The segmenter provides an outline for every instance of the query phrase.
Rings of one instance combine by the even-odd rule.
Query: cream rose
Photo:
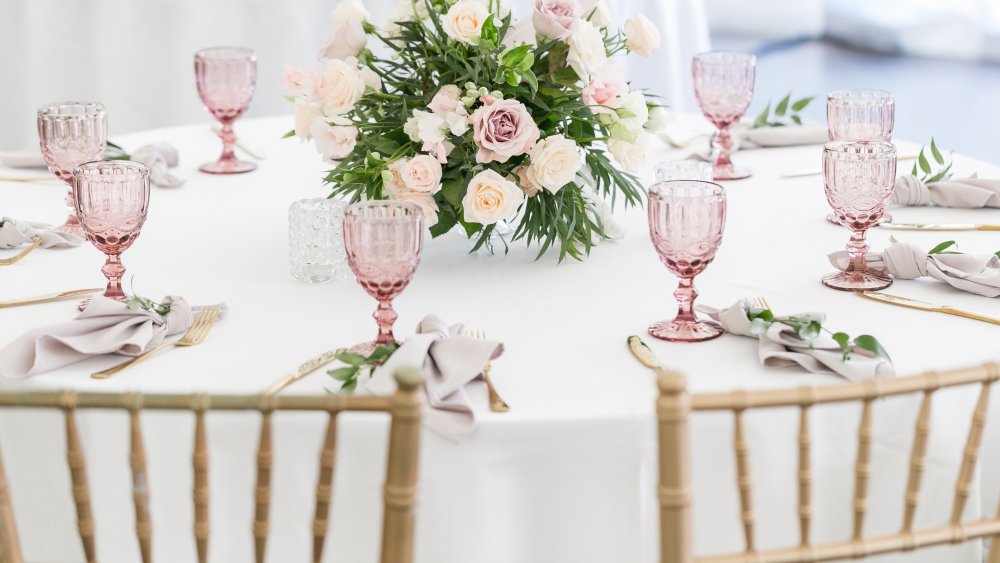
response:
[[[521,45],[528,44],[533,46],[537,45],[536,32],[531,17],[525,17],[512,24],[505,35],[502,41],[504,46],[509,48]]]
[[[323,61],[334,59],[343,59],[356,56],[367,46],[367,36],[364,30],[362,22],[355,20],[347,20],[335,27],[333,33],[328,41],[319,51],[318,58]]]
[[[582,19],[587,20],[599,29],[605,29],[610,26],[613,20],[609,7],[603,0],[597,0],[596,3],[591,0],[590,2],[584,2],[583,5],[584,6]]]
[[[359,70],[366,85],[368,87],[375,91],[380,91],[382,87],[381,77],[369,67],[360,65]]]
[[[331,13],[331,25],[335,28],[340,24],[346,21],[352,20],[362,22],[366,22],[370,21],[370,14],[364,6],[362,0],[341,0]]]
[[[464,218],[465,222],[492,225],[499,221],[512,219],[516,213],[519,206],[524,200],[525,194],[514,183],[502,177],[496,172],[492,170],[484,170],[472,178],[468,186],[466,195],[463,199]]]
[[[311,102],[304,99],[297,99],[294,105],[294,128],[296,136],[303,140],[309,140],[312,138],[311,127],[314,121],[323,117],[322,107],[320,103],[316,102]]]
[[[405,188],[402,178],[402,169],[406,163],[406,159],[399,159],[390,163],[387,168],[382,174],[383,182],[383,196],[390,197],[396,197],[410,191]]]
[[[315,120],[310,128],[311,134],[317,149],[325,159],[337,161],[345,158],[355,149],[358,133],[358,129],[352,125],[345,117],[335,116],[327,122],[327,118],[320,118]]]
[[[534,197],[541,189],[530,176],[528,165],[520,165],[513,171],[517,179],[517,182],[527,197]]]
[[[283,82],[293,97],[304,99],[308,101],[315,101],[316,97],[316,88],[320,81],[320,73],[316,70],[312,69],[304,70],[286,64],[283,68]]]
[[[579,150],[575,142],[560,135],[554,135],[540,140],[531,151],[528,177],[532,182],[553,193],[557,192],[564,186],[573,181],[582,164]]]
[[[351,111],[364,94],[366,86],[364,77],[355,64],[337,59],[333,59],[328,62],[321,79],[317,92],[323,103],[324,113],[329,116],[345,114]]]
[[[438,213],[439,209],[434,199],[430,194],[419,192],[408,191],[403,193],[396,197],[396,199],[413,203],[417,205],[421,208],[424,228],[429,228],[437,224],[438,220]]]
[[[626,47],[630,52],[634,52],[642,56],[647,56],[661,47],[661,38],[658,30],[651,20],[644,15],[639,15],[626,21],[623,28],[626,38]]]
[[[591,76],[605,65],[607,61],[607,54],[605,48],[604,39],[601,33],[592,23],[581,20],[575,25],[573,32],[565,39],[569,47],[567,62],[582,80],[587,81]]]
[[[535,0],[532,20],[535,30],[542,35],[551,39],[566,39],[570,34],[578,21],[581,10],[578,0]]]
[[[490,14],[488,9],[484,3],[478,0],[460,0],[448,10],[444,17],[443,26],[447,35],[460,42],[474,44],[478,44],[482,26]]]
[[[441,188],[442,166],[435,158],[429,155],[418,155],[409,160],[401,167],[400,172],[403,184],[408,189],[419,192],[432,194],[438,192]]]
[[[646,163],[646,148],[649,143],[649,134],[643,133],[636,137],[635,142],[631,142],[612,139],[607,142],[608,149],[617,162],[628,172],[636,173]]]
[[[462,91],[457,85],[443,85],[434,96],[427,107],[434,113],[443,113],[454,112],[461,104]]]

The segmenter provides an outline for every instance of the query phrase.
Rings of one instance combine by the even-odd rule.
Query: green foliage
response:
[[[757,116],[752,125],[752,128],[769,127],[780,127],[789,125],[791,123],[801,125],[802,121],[799,113],[807,107],[815,98],[815,96],[811,96],[799,99],[793,102],[791,99],[792,94],[790,91],[786,96],[779,101],[775,107],[772,115],[770,101],[766,106],[762,112]]]
[[[922,183],[933,183],[942,181],[952,177],[951,169],[953,164],[952,162],[947,162],[937,146],[934,138],[932,137],[929,148],[931,157],[938,166],[938,170],[935,171],[925,153],[926,147],[922,147],[920,151],[917,159],[912,168],[911,175],[919,178]]]
[[[745,312],[752,325],[751,330],[756,334],[761,334],[775,322],[792,328],[800,339],[812,346],[812,342],[823,332],[827,332],[830,336],[839,346],[845,361],[850,360],[851,354],[862,350],[876,357],[884,358],[891,363],[891,358],[877,339],[870,335],[861,335],[853,339],[846,333],[842,332],[834,333],[825,328],[819,320],[806,316],[776,317],[770,309],[756,310],[749,309]]]
[[[340,393],[351,393],[356,389],[359,376],[364,368],[370,371],[375,367],[383,363],[398,349],[399,345],[394,343],[378,345],[368,357],[343,350],[338,351],[334,358],[347,365],[327,371],[327,374],[334,379],[341,382]]]
[[[371,27],[368,32],[389,48],[385,58],[367,49],[357,58],[381,78],[382,90],[366,94],[347,116],[359,130],[356,149],[325,175],[332,196],[352,201],[387,198],[385,180],[392,162],[422,153],[421,143],[412,141],[402,128],[414,110],[423,110],[443,85],[458,85],[464,93],[463,102],[472,114],[480,96],[469,96],[468,86],[522,102],[535,119],[543,138],[558,134],[577,141],[595,183],[595,191],[613,205],[620,198],[626,206],[641,205],[643,192],[639,179],[616,168],[600,142],[609,138],[610,128],[581,100],[579,76],[566,64],[567,48],[564,42],[543,40],[537,45],[504,46],[504,40],[510,28],[512,15],[491,15],[484,23],[476,44],[460,43],[445,35],[441,18],[451,4],[445,0],[414,0],[426,3],[430,16],[422,21],[400,21],[398,33],[391,36]],[[510,240],[539,245],[539,258],[550,250],[557,250],[559,259],[585,257],[599,240],[607,236],[591,202],[584,195],[585,180],[580,177],[554,194],[544,191],[526,199],[519,210],[520,221]],[[489,247],[494,226],[466,222],[462,205],[470,178],[488,168],[510,179],[516,167],[527,163],[527,155],[515,156],[505,163],[478,163],[471,129],[462,136],[448,135],[454,147],[443,166],[442,189],[433,196],[438,207],[438,222],[430,231],[435,238],[458,226],[480,247]],[[605,32],[605,50],[610,54],[624,49],[625,37]]]

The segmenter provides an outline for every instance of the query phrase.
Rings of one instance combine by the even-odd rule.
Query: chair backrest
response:
[[[199,563],[208,561],[209,521],[208,449],[204,414],[209,411],[259,411],[262,418],[256,461],[255,511],[252,526],[256,562],[263,563],[268,538],[272,457],[271,414],[275,411],[323,411],[329,416],[320,454],[313,523],[312,561],[320,562],[326,538],[333,480],[338,413],[346,411],[383,411],[392,416],[385,486],[381,555],[381,563],[409,563],[413,561],[414,518],[420,430],[421,402],[417,392],[422,378],[418,369],[401,369],[396,375],[398,390],[393,396],[363,396],[185,395],[158,395],[52,392],[0,392],[0,407],[57,408],[62,410],[65,420],[67,460],[70,471],[79,535],[87,563],[97,561],[93,519],[84,454],[79,436],[75,414],[78,409],[123,409],[130,414],[130,462],[132,474],[136,533],[143,563],[151,562],[151,529],[145,451],[139,415],[144,410],[193,411],[195,419],[193,470],[194,535]],[[12,508],[10,488],[5,476],[2,456],[0,456],[0,563],[22,563],[23,559]]]
[[[961,521],[977,464],[992,386],[1000,377],[1000,364],[992,363],[980,366],[890,379],[874,379],[827,387],[803,387],[777,390],[688,395],[684,376],[665,370],[658,370],[659,396],[657,402],[659,446],[659,485],[661,557],[662,563],[733,563],[812,562],[855,558],[983,538],[994,537],[987,562],[1000,563],[1000,507],[995,517],[968,522]],[[733,413],[735,458],[738,492],[745,547],[743,553],[697,558],[693,553],[692,502],[688,421],[693,411],[729,411]],[[753,494],[749,463],[749,447],[743,425],[745,411],[779,407],[799,407],[797,478],[798,491],[799,546],[788,548],[760,551],[755,547]],[[812,513],[810,409],[817,404],[859,402],[861,406],[854,480],[853,536],[840,542],[817,544],[809,539]],[[904,510],[902,528],[894,534],[869,537],[862,534],[866,511],[873,431],[873,402],[878,398],[919,393],[923,395],[916,421],[903,506]],[[922,475],[931,423],[932,398],[938,389],[966,385],[981,386],[964,449],[949,522],[937,528],[913,529],[914,518],[920,497]]]

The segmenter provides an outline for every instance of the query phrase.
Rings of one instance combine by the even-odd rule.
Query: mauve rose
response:
[[[482,106],[475,111],[470,118],[473,125],[474,140],[479,149],[476,157],[477,163],[506,162],[512,157],[527,153],[539,138],[540,132],[527,109],[522,103],[512,99],[496,100],[491,104]]]
[[[534,5],[533,22],[535,30],[542,35],[552,39],[565,39],[569,35],[580,16],[581,8],[577,0],[535,0]]]

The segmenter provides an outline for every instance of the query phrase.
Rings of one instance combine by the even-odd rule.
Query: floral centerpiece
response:
[[[519,219],[510,238],[540,245],[539,256],[556,247],[560,257],[582,258],[607,233],[595,206],[599,199],[624,199],[626,206],[641,203],[642,188],[632,172],[644,159],[650,113],[663,110],[641,91],[631,91],[621,71],[610,62],[614,54],[631,53],[647,56],[660,46],[659,32],[642,14],[626,21],[623,32],[610,30],[611,15],[603,0],[585,6],[576,0],[535,0],[533,14],[518,20],[497,0],[401,0],[388,24],[377,29],[358,0],[343,0],[332,13],[333,36],[320,52],[325,69],[299,69],[286,65],[284,78],[295,106],[295,128],[287,135],[313,141],[320,154],[336,165],[324,178],[332,187],[331,198],[408,200],[422,207],[431,234],[436,237],[459,225],[478,247],[489,245],[497,226]],[[377,39],[382,47],[369,48],[369,37]]]

